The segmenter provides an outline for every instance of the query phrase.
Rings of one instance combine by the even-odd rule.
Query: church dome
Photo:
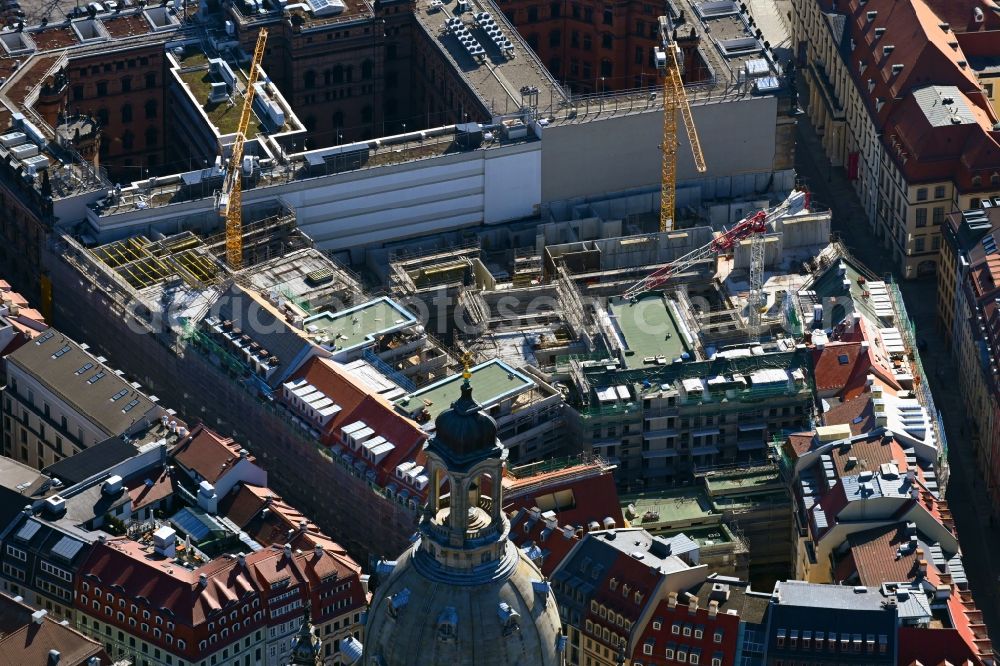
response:
[[[537,568],[525,554],[508,541],[509,570],[476,585],[462,585],[450,578],[428,577],[424,560],[428,556],[417,546],[413,546],[399,559],[393,571],[376,591],[368,614],[363,663],[391,666],[555,666],[561,663],[560,647],[561,625],[556,602]]]
[[[462,386],[460,398],[438,416],[435,422],[435,435],[433,444],[447,450],[459,458],[493,449],[497,444],[497,425],[493,418],[481,411],[480,407],[472,397],[472,389],[467,380]]]

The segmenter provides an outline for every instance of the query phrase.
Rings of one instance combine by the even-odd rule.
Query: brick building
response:
[[[663,6],[650,2],[606,3],[589,0],[557,0],[550,2],[535,0],[503,0],[499,6],[557,80],[564,82],[576,93],[593,93],[660,85],[654,57],[655,49],[663,45],[658,17],[663,13]],[[683,10],[674,18],[678,27],[676,39],[684,54],[683,79],[689,84],[707,80],[711,75],[702,56],[699,52],[700,38],[694,29],[685,24],[685,15]],[[689,19],[695,16],[690,9]]]

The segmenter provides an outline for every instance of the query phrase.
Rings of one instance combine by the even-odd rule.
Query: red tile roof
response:
[[[371,392],[368,386],[345,370],[337,362],[315,356],[305,363],[289,380],[304,379],[335,402],[341,409],[329,422],[321,434],[321,441],[327,445],[342,444],[340,437],[341,428],[357,421],[363,421],[395,447],[379,464],[375,470],[377,483],[383,487],[391,481],[399,483],[393,474],[396,467],[403,462],[414,461],[421,465],[423,460],[422,448],[427,436],[417,423],[396,411],[393,405],[381,395]],[[346,451],[359,460],[363,459],[358,452],[354,452],[345,447]]]
[[[50,663],[50,650],[58,650],[60,666],[83,666],[94,656],[103,664],[112,662],[100,644],[46,615],[40,625],[31,620],[34,609],[0,592],[0,666],[32,666]]]
[[[822,350],[814,349],[813,354],[814,375],[817,391],[834,391],[838,393],[844,389],[847,383],[860,359],[866,363],[866,359],[861,353],[861,344],[856,342],[838,342],[826,344]]]
[[[194,628],[204,624],[211,613],[234,602],[245,594],[255,593],[258,589],[255,581],[236,565],[236,560],[220,558],[194,570],[190,570],[152,552],[152,548],[125,538],[115,538],[95,545],[90,555],[80,568],[81,578],[94,587],[103,588],[116,595],[122,595],[127,599],[145,598],[150,612],[170,609],[172,622]],[[200,585],[198,576],[203,573],[207,576],[205,586]]]
[[[870,587],[877,587],[888,582],[914,581],[924,578],[920,574],[918,565],[919,559],[930,560],[930,552],[922,552],[918,558],[918,550],[906,547],[910,540],[905,523],[897,523],[869,530],[849,535],[848,540],[850,545],[854,572],[859,576],[860,584]],[[928,578],[933,577],[938,580],[933,564],[928,564]],[[905,549],[900,550],[901,544]]]
[[[268,488],[241,483],[220,502],[219,513],[230,519],[256,541],[264,546],[291,544],[293,548],[307,550],[320,546],[329,552],[346,556],[346,550],[325,534],[301,512]]]
[[[938,666],[944,664],[963,665],[969,662],[978,665],[983,663],[965,642],[959,632],[951,628],[925,628],[904,626],[899,628],[898,640],[899,650],[899,658],[897,663],[907,666],[914,664],[925,666]]]
[[[173,479],[165,468],[161,468],[158,475],[149,479],[150,484],[146,484],[146,479],[135,479],[128,490],[132,503],[132,510],[135,511],[156,503],[172,495],[174,491]]]
[[[175,447],[172,453],[175,460],[187,469],[196,472],[204,479],[214,484],[227,473],[239,459],[242,446],[233,440],[222,436],[203,425],[197,425],[190,434]],[[248,455],[249,461],[255,464],[256,460],[252,455]]]

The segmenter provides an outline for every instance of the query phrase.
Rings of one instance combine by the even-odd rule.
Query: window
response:
[[[944,207],[938,206],[933,208],[932,214],[932,221],[935,226],[939,225],[943,223],[944,215]]]
[[[671,630],[673,635],[679,635],[680,633],[680,626],[678,623],[674,623]]]
[[[561,2],[554,2],[550,4],[550,14],[551,18],[559,18],[561,15]]]
[[[915,212],[916,227],[927,227],[927,208],[917,208]]]
[[[145,88],[156,88],[156,73],[147,73],[145,76]]]
[[[925,238],[921,236],[915,239],[915,244],[914,248],[916,252],[921,252],[925,251]]]
[[[561,32],[558,30],[552,30],[549,34],[549,43],[550,47],[559,47],[561,42]]]
[[[149,100],[145,102],[145,117],[148,119],[153,119],[157,117],[158,109],[158,105],[156,100]]]
[[[132,121],[133,117],[133,112],[131,104],[124,104],[121,108],[121,118],[123,123],[128,123]]]
[[[928,197],[928,190],[925,186],[917,189],[917,201],[926,201]]]
[[[81,85],[73,85],[73,96],[74,100],[78,101],[84,99],[84,87]]]
[[[613,49],[613,36],[609,33],[602,33],[602,48],[607,49]],[[641,59],[639,62],[641,63]]]
[[[661,630],[662,624],[660,620],[654,620],[652,624],[653,624],[653,630],[657,631]]]
[[[528,7],[528,21],[531,23],[536,23],[538,20],[538,11],[537,7]]]
[[[365,60],[362,64],[361,68],[362,76],[362,80],[368,80],[372,78],[372,73],[373,65],[371,60]]]
[[[713,638],[713,642],[717,644],[722,643],[723,637],[723,630],[718,630],[714,632]]]
[[[571,48],[580,48],[580,36],[578,31],[571,31]]]
[[[132,91],[132,82],[130,77],[125,77],[121,79],[120,84],[121,88],[121,92],[126,93]]]
[[[646,655],[652,655],[654,646],[652,642],[646,642],[643,647],[643,653]]]
[[[122,144],[123,150],[129,151],[133,149],[134,143],[134,134],[130,132],[126,131],[122,136]]]
[[[583,49],[587,51],[591,50],[592,46],[592,38],[590,34],[583,34]],[[585,68],[589,68],[589,64],[585,64]]]
[[[946,189],[944,185],[940,185],[935,187],[935,191],[934,193],[935,199],[941,199],[945,197]]]
[[[148,127],[145,133],[145,139],[147,147],[156,147],[158,144],[158,131],[156,127]]]
[[[683,635],[687,637],[691,636],[692,630],[692,629],[689,625],[685,625],[683,628]]]
[[[643,63],[644,53],[644,48],[640,46],[635,47],[635,63],[640,65]]]
[[[108,92],[108,85],[106,81],[102,81],[97,83],[97,97],[103,97],[107,96]]]
[[[601,76],[609,78],[612,77],[613,71],[613,66],[612,62],[608,59],[604,59],[601,63]]]
[[[613,10],[610,8],[605,8],[603,12],[603,21],[602,21],[604,25],[613,25]]]

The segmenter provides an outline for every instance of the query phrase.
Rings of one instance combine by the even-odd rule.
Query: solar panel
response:
[[[37,521],[28,520],[16,534],[16,539],[24,541],[29,541],[37,533],[41,526]]]
[[[89,379],[87,381],[88,384],[94,384],[104,377],[107,374],[102,370],[97,373]]]
[[[58,555],[68,561],[73,559],[83,546],[83,543],[68,536],[64,536],[52,547],[51,551],[54,555]]]

